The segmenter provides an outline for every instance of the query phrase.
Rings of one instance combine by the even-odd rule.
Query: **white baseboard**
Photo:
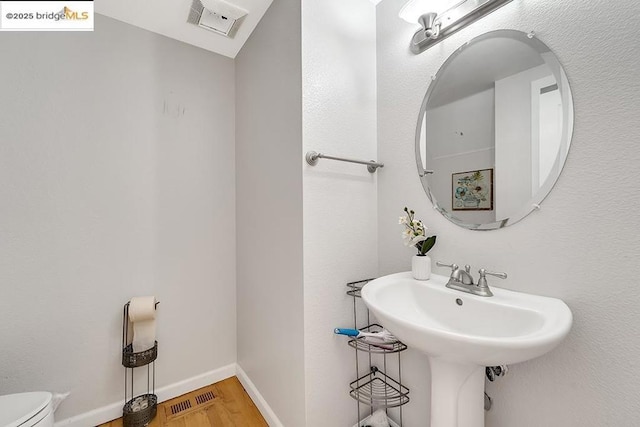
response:
[[[157,389],[156,394],[160,403],[182,395],[192,391],[223,380],[236,375],[236,369],[237,365],[233,363],[191,378]],[[54,427],[85,427],[96,426],[121,417],[123,402],[120,401],[95,410],[56,422]]]
[[[257,407],[265,420],[270,427],[284,427],[283,425],[277,417],[275,413],[271,408],[242,368],[237,364],[236,374],[239,380],[245,389],[246,391]]]

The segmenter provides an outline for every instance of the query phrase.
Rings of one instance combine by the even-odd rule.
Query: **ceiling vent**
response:
[[[229,38],[233,38],[243,19],[242,19],[248,12],[223,0],[193,0],[187,22]]]

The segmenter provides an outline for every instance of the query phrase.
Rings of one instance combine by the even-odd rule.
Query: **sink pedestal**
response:
[[[485,367],[472,364],[459,363],[437,357],[429,357],[431,372],[431,422],[430,427],[484,427],[484,375]]]

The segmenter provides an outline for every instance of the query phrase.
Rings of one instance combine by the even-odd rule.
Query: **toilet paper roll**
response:
[[[156,312],[155,308],[156,304],[156,300],[154,296],[145,296],[143,297],[133,297],[130,302],[128,312],[129,320],[133,330],[132,346],[133,352],[138,353],[150,349],[155,345],[156,335],[156,319],[155,321]]]

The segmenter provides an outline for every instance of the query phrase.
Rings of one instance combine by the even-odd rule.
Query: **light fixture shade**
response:
[[[464,1],[465,0],[409,0],[401,9],[399,13],[399,17],[408,22],[414,24],[418,22],[418,18],[424,14],[432,12],[439,14]]]

